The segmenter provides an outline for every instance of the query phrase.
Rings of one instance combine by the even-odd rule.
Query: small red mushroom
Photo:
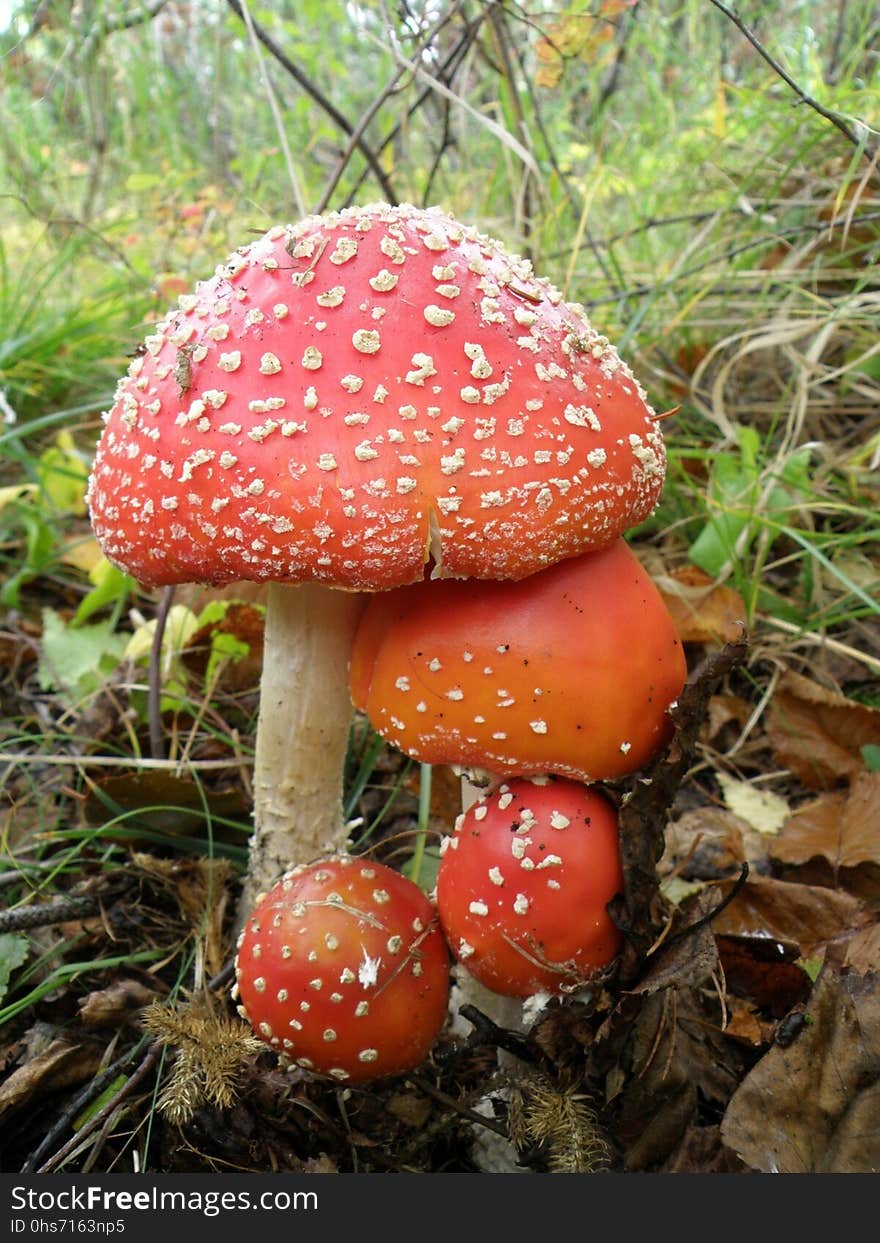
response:
[[[449,992],[449,956],[433,905],[416,885],[385,865],[341,854],[292,869],[260,901],[248,917],[238,943],[236,985],[240,1013],[268,1045],[294,1065],[352,1084],[411,1070],[425,1059],[446,1018]]]
[[[605,795],[568,779],[513,779],[476,803],[458,820],[453,835],[445,839],[437,886],[437,900],[442,926],[452,951],[470,974],[495,993],[523,998],[540,992],[569,993],[584,985],[612,963],[621,946],[621,935],[608,913],[607,904],[624,886],[618,839],[618,815]]]
[[[573,558],[513,584],[447,580],[422,583],[372,597],[361,619],[350,658],[350,686],[353,700],[385,739],[420,762],[484,769],[503,776],[555,773],[587,781],[615,779],[642,767],[672,734],[668,710],[686,682],[686,661],[671,616],[654,583],[626,543],[620,539],[606,549]]]

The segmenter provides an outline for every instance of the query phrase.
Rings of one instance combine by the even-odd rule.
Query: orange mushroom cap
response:
[[[353,701],[385,739],[419,761],[485,769],[506,776],[553,772],[589,781],[614,779],[642,767],[672,734],[668,708],[682,690],[687,671],[683,650],[670,615],[653,581],[622,538],[606,549],[568,560],[521,581],[500,583],[447,580],[422,583],[371,597],[360,622],[352,650],[349,679]]]
[[[520,578],[560,559],[609,542],[650,513],[663,485],[665,458],[661,431],[636,379],[584,313],[500,244],[437,210],[379,203],[275,227],[238,251],[159,323],[121,381],[97,450],[88,496],[94,530],[107,557],[147,586],[189,581],[315,581],[352,590],[377,590],[419,581],[428,557],[456,577]]]
[[[241,1013],[270,1047],[301,1067],[347,1082],[361,1082],[410,1070],[425,1059],[446,1018],[449,989],[449,956],[433,905],[416,885],[385,865],[341,854],[293,869],[263,897],[249,916],[238,944],[235,979]]]
[[[446,839],[438,876],[437,902],[444,931],[451,949],[469,972],[489,989],[505,995],[528,996],[541,991],[557,994],[576,990],[613,962],[623,940],[605,907],[623,887],[616,812],[603,794],[572,781],[553,779],[518,779],[501,786],[459,818],[454,834]]]

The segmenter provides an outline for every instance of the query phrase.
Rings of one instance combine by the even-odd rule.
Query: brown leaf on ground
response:
[[[746,608],[741,596],[732,587],[717,583],[702,570],[693,565],[686,565],[653,578],[665,602],[682,641],[721,645],[740,641],[746,635]]]
[[[860,976],[853,972],[840,973],[829,965],[821,973],[808,1008],[808,1021],[790,1047],[770,1049],[747,1076],[731,1100],[722,1123],[723,1141],[751,1167],[764,1172],[797,1173],[818,1172],[841,1173],[876,1172],[880,1167],[880,975]]]
[[[636,994],[651,994],[673,985],[679,988],[699,986],[709,980],[718,969],[718,958],[714,937],[708,924],[699,924],[714,909],[717,899],[703,891],[690,903],[685,914],[686,927],[667,943],[661,943],[655,953],[647,959],[645,973],[631,991]],[[686,930],[691,924],[698,924],[693,931]]]
[[[620,960],[620,978],[625,983],[640,972],[642,957],[654,943],[666,922],[668,906],[660,893],[656,865],[664,850],[664,830],[672,804],[695,753],[700,733],[705,723],[708,702],[721,680],[743,660],[747,649],[744,641],[713,653],[692,673],[670,713],[675,727],[674,735],[667,747],[643,770],[633,788],[623,800],[620,809],[620,836],[625,894],[610,905],[612,916],[626,933],[626,944]]]
[[[103,989],[91,992],[79,1002],[79,1019],[85,1027],[116,1027],[136,1020],[139,1010],[156,999],[158,988],[151,988],[140,981],[132,979],[120,979]]]
[[[222,824],[223,819],[244,821],[250,813],[250,802],[240,782],[217,789],[207,787],[189,777],[163,771],[147,770],[139,772],[113,774],[102,777],[93,784],[83,804],[85,817],[90,824],[105,826],[107,818],[107,798],[124,812],[131,813],[124,821],[126,830],[146,828],[150,834],[161,833],[170,837],[203,834],[210,818],[214,839],[240,843],[241,833]],[[112,837],[113,828],[104,828],[105,836]]]
[[[738,732],[745,726],[753,710],[753,706],[740,696],[729,694],[719,694],[711,697],[708,708],[707,736],[711,740],[716,738],[726,726],[735,726]]]
[[[876,971],[880,965],[880,923],[876,923],[858,932],[848,941],[844,966],[860,974],[866,974],[872,971]]]
[[[768,709],[766,731],[778,763],[791,770],[806,787],[812,789],[829,789],[864,772],[866,765],[860,749],[867,745],[880,746],[880,712],[829,690],[805,677],[789,672],[780,680]]]
[[[218,670],[216,687],[230,694],[258,687],[262,668],[264,636],[264,611],[248,603],[236,601],[230,604],[223,616],[200,627],[190,638],[182,655],[183,662],[190,671],[202,679],[206,676],[211,656],[222,637],[247,647],[247,654],[225,660]]]
[[[651,995],[629,1025],[617,1060],[632,1072],[618,1099],[619,1118],[613,1129],[616,1140],[624,1150],[626,1170],[648,1170],[665,1161],[680,1143],[688,1128],[696,1122],[699,1098],[720,1104],[726,1103],[735,1089],[741,1071],[740,1056],[733,1045],[707,1017],[706,1009],[695,991],[672,988]]]
[[[855,775],[849,789],[826,793],[795,811],[788,819],[770,847],[771,856],[779,862],[794,865],[802,864],[818,856],[823,857],[835,870],[841,867],[855,867],[863,863],[880,863],[880,773],[860,772]]]
[[[728,996],[727,1003],[729,1014],[724,1030],[726,1035],[749,1046],[756,1048],[769,1045],[772,1039],[775,1024],[759,1017],[753,1004],[744,1000]]]
[[[103,1051],[96,1045],[71,1044],[61,1039],[55,1039],[43,1052],[32,1057],[10,1074],[0,1086],[0,1116],[16,1111],[49,1094],[91,1079],[98,1072]]]
[[[781,942],[793,942],[799,945],[802,956],[811,957],[822,951],[826,945],[867,924],[868,914],[863,904],[850,894],[822,887],[784,881],[753,875],[737,896],[712,923],[716,935],[766,937]],[[729,892],[732,882],[724,881],[717,886],[723,892]]]
[[[748,826],[744,821],[728,809],[708,805],[686,812],[666,828],[664,855],[658,865],[660,876],[674,874],[688,880],[715,880],[738,874],[746,857],[743,838]]]
[[[719,1126],[695,1125],[688,1127],[676,1149],[660,1168],[657,1173],[739,1173],[746,1172],[740,1160],[722,1143]]]
[[[796,1005],[807,1000],[811,990],[810,978],[777,941],[766,937],[731,937],[717,936],[716,943],[727,987],[734,995],[751,1000],[761,1010],[775,1018],[782,1018]]]

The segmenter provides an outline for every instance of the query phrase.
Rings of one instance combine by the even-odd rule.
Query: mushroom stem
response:
[[[344,768],[352,710],[348,684],[348,661],[355,628],[365,601],[362,595],[317,585],[271,583],[268,588],[264,650],[254,772],[254,829],[240,907],[240,924],[258,899],[287,869],[343,847],[346,835],[342,803]]]

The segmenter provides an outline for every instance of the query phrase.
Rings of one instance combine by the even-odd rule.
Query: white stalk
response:
[[[343,777],[352,711],[348,682],[348,663],[355,630],[364,604],[364,596],[311,584],[272,584],[268,591],[254,776],[254,826],[247,873],[241,898],[239,925],[262,893],[289,868],[344,847],[347,835],[343,817]]]

